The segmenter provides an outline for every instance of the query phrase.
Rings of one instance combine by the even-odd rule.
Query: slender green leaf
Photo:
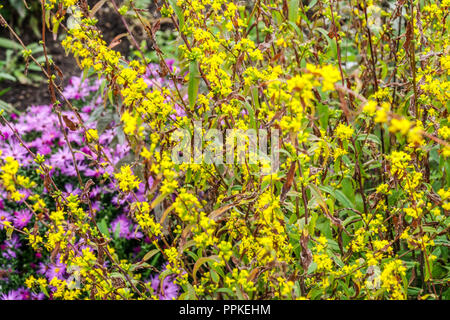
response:
[[[196,61],[191,61],[189,67],[189,76],[188,91],[189,105],[192,110],[194,106],[197,98],[198,90],[200,81],[199,80],[198,73],[199,75],[198,66],[198,62]]]

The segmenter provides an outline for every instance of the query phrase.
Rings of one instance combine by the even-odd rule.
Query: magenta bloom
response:
[[[101,83],[101,80],[96,80],[93,86],[89,85],[89,81],[87,78],[83,81],[82,77],[72,77],[69,81],[69,85],[65,87],[63,94],[67,99],[74,99],[78,100],[83,98],[89,95],[93,91],[97,91]]]
[[[70,163],[73,161],[72,156],[72,155],[69,148],[65,147],[60,149],[54,154],[50,157],[50,161],[51,165],[57,168],[65,167],[66,163]]]
[[[140,232],[135,232],[136,228],[134,226],[133,228],[133,223],[130,219],[129,220],[125,214],[120,214],[111,224],[111,231],[113,234],[118,231],[118,236],[121,238],[129,239],[136,238],[140,238],[144,235]]]
[[[44,293],[31,293],[31,300],[44,300],[45,298],[45,297]]]
[[[128,238],[130,233],[130,231],[131,221],[123,214],[119,216],[111,223],[111,232],[114,233],[118,232],[119,237],[124,238]]]
[[[50,144],[51,146],[51,142],[46,142],[41,138],[37,138],[28,146],[36,148],[36,152],[42,154],[42,155],[46,155],[50,154],[52,150],[51,149]]]
[[[32,217],[32,212],[27,209],[22,209],[22,210],[15,212],[15,216],[13,220],[13,223],[16,228],[21,229],[25,227],[30,221]]]
[[[12,290],[7,293],[4,293],[0,295],[0,300],[22,300],[22,295],[16,290]]]
[[[7,221],[11,222],[12,217],[11,216],[8,212],[0,210],[0,222],[4,222]],[[4,227],[3,223],[0,223],[0,229],[1,231]]]
[[[45,274],[48,280],[50,281],[54,278],[56,277],[57,279],[62,280],[64,279],[64,277],[66,269],[66,265],[62,263],[58,262],[55,264],[51,264],[48,268]]]
[[[21,247],[21,244],[19,238],[16,234],[13,234],[11,238],[11,239],[5,241],[3,245],[0,245],[1,253],[1,255],[7,259],[14,259],[18,256],[17,255],[16,251]]]
[[[45,296],[44,295],[43,293],[38,294],[32,293],[27,289],[26,289],[22,287],[16,290],[12,290],[7,293],[4,293],[0,295],[0,300],[43,300]]]
[[[3,144],[0,148],[1,151],[2,149],[2,158],[11,157],[15,159],[21,164],[28,164],[31,162],[31,158],[28,153],[26,149],[20,145],[20,142],[15,138],[10,138],[8,142],[10,143],[8,144]]]
[[[175,285],[176,275],[170,275],[164,278],[162,285],[160,280],[159,275],[156,275],[151,278],[151,286],[154,291],[154,294],[157,294],[160,300],[172,300],[178,297],[180,288],[176,283]],[[164,272],[167,268],[167,262],[161,271]]]
[[[42,262],[40,262],[37,270],[37,273],[44,275],[47,273],[48,269],[49,269],[47,265]]]
[[[177,298],[179,294],[179,287],[178,285],[174,283],[175,278],[173,276],[169,276],[165,277],[163,281],[161,287],[161,282],[158,275],[157,275],[153,277],[151,281],[151,285],[154,291],[158,296],[159,300],[172,300]]]
[[[81,194],[81,190],[78,188],[74,188],[74,186],[72,184],[68,183],[66,183],[64,187],[66,192],[64,193],[67,197],[68,196],[71,194],[75,195],[79,195]]]

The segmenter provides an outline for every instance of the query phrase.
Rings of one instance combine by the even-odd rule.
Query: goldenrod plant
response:
[[[36,268],[21,270],[22,276],[0,286],[4,298],[28,294],[30,298],[75,299],[449,299],[450,130],[449,125],[450,67],[448,26],[449,0],[381,1],[369,0],[267,0],[247,1],[213,0],[164,0],[158,9],[162,19],[168,19],[177,35],[176,60],[168,59],[154,37],[161,21],[148,18],[132,1],[105,0],[90,8],[85,0],[41,0],[44,27],[59,33],[66,52],[76,58],[82,76],[63,89],[57,67],[48,58],[41,66],[52,96],[48,106],[32,107],[27,115],[2,114],[4,140],[1,144],[1,242],[15,254],[2,258],[0,268],[20,258],[20,250],[35,252]],[[132,60],[114,49],[118,40],[106,41],[95,14],[108,4],[126,29],[135,53]],[[129,19],[140,24],[159,61],[151,65],[129,26]],[[32,121],[38,107],[52,123]],[[22,243],[21,249],[14,250],[12,240]],[[0,15],[3,27],[13,30]]]

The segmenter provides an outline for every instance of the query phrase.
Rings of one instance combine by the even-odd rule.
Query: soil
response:
[[[5,81],[0,81],[0,90],[7,88],[11,89],[0,97],[0,99],[11,104],[19,111],[25,110],[29,105],[38,105],[49,104],[51,101],[47,83],[43,74],[42,77],[42,82],[29,85],[19,84],[19,82]],[[66,56],[64,50],[58,41],[54,41],[51,32],[46,35],[47,50],[49,54],[63,73],[63,84],[66,85],[71,76],[77,75],[81,74],[75,60],[72,56]],[[25,44],[27,44],[40,41],[38,40],[33,33],[32,36],[24,36],[22,37]],[[23,33],[29,35],[32,33]]]
[[[41,83],[35,83],[32,85],[23,85],[17,82],[7,81],[0,81],[0,91],[9,87],[11,89],[1,96],[0,99],[13,105],[17,110],[22,111],[31,105],[36,105],[49,104],[51,100],[46,80],[43,75]],[[66,55],[65,52],[58,39],[55,41],[51,33],[47,31],[46,40],[48,52],[63,73],[62,83],[64,87],[67,84],[71,76],[80,76],[81,71],[72,55]],[[110,7],[105,5],[95,14],[98,21],[97,25],[102,31],[104,40],[109,44],[118,35],[126,33],[126,28],[121,22],[118,14]],[[24,43],[28,44],[42,40],[32,32],[31,28],[27,29],[26,24],[19,33]],[[119,44],[114,47],[114,50],[119,51],[123,56],[127,56],[131,52],[130,41],[126,37],[122,37]],[[12,35],[5,29],[1,27],[0,32],[0,37],[13,39]],[[136,36],[138,43],[142,38],[138,29],[132,27],[133,32]],[[152,3],[149,10],[155,13],[155,8]],[[89,1],[91,9],[96,1]],[[0,51],[0,59],[4,58],[4,53]],[[118,7],[122,1],[116,1]]]

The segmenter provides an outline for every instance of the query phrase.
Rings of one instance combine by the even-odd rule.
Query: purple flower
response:
[[[143,236],[141,232],[133,232],[132,229],[136,230],[136,228],[133,228],[133,224],[131,220],[127,218],[128,217],[124,214],[120,214],[111,224],[111,232],[114,233],[118,232],[118,236],[122,238],[129,239],[136,238],[140,238]]]
[[[65,167],[66,162],[72,161],[72,156],[69,148],[65,147],[60,149],[54,154],[50,157],[50,161],[51,165],[57,168]]]
[[[74,186],[72,184],[68,183],[66,183],[64,187],[66,192],[65,193],[64,192],[65,196],[69,196],[71,194],[75,195],[79,195],[81,194],[81,190],[79,188],[75,188],[74,190]]]
[[[51,264],[48,268],[47,272],[45,274],[48,280],[51,281],[52,279],[56,277],[58,279],[63,281],[66,269],[66,268],[65,264],[58,262],[55,264]]]
[[[52,150],[51,149],[50,144],[51,146],[51,142],[46,142],[41,138],[37,138],[32,142],[30,143],[30,147],[32,147],[36,148],[36,152],[42,154],[42,155],[46,155],[50,154]]]
[[[23,288],[18,288],[17,291],[20,296],[20,299],[18,300],[30,300],[31,298],[31,294],[29,290],[22,287]]]
[[[8,212],[1,210],[0,211],[0,222],[4,222],[7,221],[11,222],[12,218],[10,214]],[[4,227],[3,223],[0,223],[0,229],[1,231]]]
[[[111,231],[114,233],[118,232],[119,237],[126,238],[128,237],[129,233],[130,226],[131,224],[129,219],[123,214],[119,216],[111,223]]]
[[[20,293],[16,290],[12,290],[7,293],[4,293],[0,295],[0,300],[22,300],[22,297]]]
[[[13,234],[11,237],[11,239],[5,241],[6,246],[9,248],[13,249],[17,249],[21,247],[21,245],[19,237],[17,234]]]
[[[99,212],[101,210],[102,206],[100,201],[94,201],[92,202],[91,203],[92,209],[94,213],[95,216],[95,212]]]
[[[84,171],[84,174],[89,177],[97,177],[101,176],[104,170],[99,169],[95,168],[94,169],[90,168],[86,168]]]
[[[177,116],[178,117],[182,117],[186,116],[186,113],[183,107],[178,104],[175,104],[174,109],[175,107],[175,115],[170,116],[175,120]]]
[[[60,261],[60,254],[58,254],[55,259],[56,263],[50,263],[47,265],[40,263],[38,271],[38,273],[43,274],[44,274],[50,282],[55,277],[60,280],[61,280],[65,279],[66,269],[66,265]]]
[[[0,150],[2,150],[2,158],[4,159],[9,156],[10,157],[14,158],[16,160],[21,164],[28,164],[31,162],[31,158],[28,153],[26,149],[20,145],[20,142],[15,138],[11,138],[8,144],[1,146]]]
[[[31,293],[31,300],[44,300],[45,298],[45,297],[44,293]]]
[[[94,108],[93,106],[89,105],[85,106],[80,110],[84,113],[90,113]]]
[[[60,138],[61,134],[61,133],[56,126],[54,127],[49,129],[42,132],[42,134],[41,138],[44,143],[52,143],[55,139]]]
[[[16,290],[12,290],[7,293],[2,293],[4,294],[0,295],[0,300],[31,300],[29,299],[38,300],[43,300],[44,295],[42,294],[36,294],[32,293],[27,289],[26,289],[22,287]]]
[[[22,210],[15,212],[15,216],[13,220],[13,223],[16,228],[21,229],[25,227],[30,221],[32,217],[32,212],[27,209],[22,209]]]
[[[43,275],[47,273],[48,269],[49,269],[47,265],[42,262],[40,262],[39,265],[37,272],[38,273]]]
[[[179,286],[173,282],[177,279],[172,275],[165,277],[162,283],[162,285],[158,275],[155,275],[151,280],[151,286],[154,291],[155,294],[157,294],[159,299],[162,300],[172,300],[177,298],[179,294]],[[163,272],[165,269],[164,267]]]
[[[16,252],[21,246],[19,238],[16,234],[13,234],[10,240],[6,240],[3,245],[0,246],[2,252],[1,253],[4,258],[9,259],[14,259],[18,256]]]
[[[93,91],[97,91],[100,85],[101,81],[97,80],[95,81],[94,85],[89,85],[89,80],[85,79],[83,80],[81,76],[77,77],[73,76],[69,81],[69,85],[64,88],[63,95],[68,99],[74,99],[78,100],[83,98],[89,95]]]
[[[101,191],[103,190],[98,186],[93,187],[90,191],[90,198],[94,198],[98,196],[99,194],[106,193],[105,191]]]

